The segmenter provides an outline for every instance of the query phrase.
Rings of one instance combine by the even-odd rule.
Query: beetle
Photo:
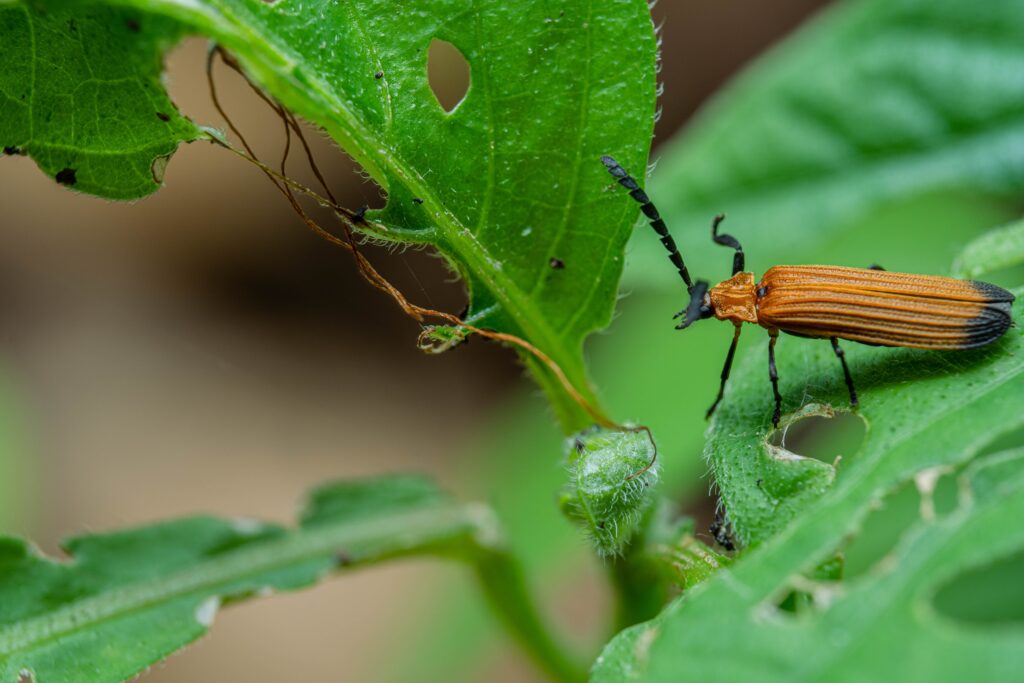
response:
[[[779,427],[782,403],[775,360],[775,346],[779,333],[829,340],[842,368],[852,407],[860,404],[840,339],[872,345],[942,350],[967,349],[984,346],[997,340],[1010,328],[1013,293],[989,283],[936,276],[889,272],[876,265],[866,269],[823,265],[775,266],[767,270],[758,283],[753,273],[744,270],[745,258],[741,243],[731,235],[718,233],[724,215],[717,215],[712,222],[712,241],[734,250],[732,277],[711,288],[705,280],[693,282],[673,239],[652,201],[635,180],[609,155],[601,159],[609,172],[638,204],[662,242],[688,291],[690,303],[674,317],[683,319],[675,328],[683,330],[698,320],[713,317],[734,323],[735,331],[721,374],[719,392],[705,416],[709,419],[723,398],[743,323],[759,324],[769,332],[768,363],[774,398],[773,427]]]

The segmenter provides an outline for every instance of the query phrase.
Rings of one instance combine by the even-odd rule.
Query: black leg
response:
[[[781,416],[781,407],[782,399],[778,387],[778,375],[776,366],[774,349],[778,336],[778,330],[769,330],[770,337],[768,354],[769,360],[769,375],[773,389],[775,404],[772,420],[773,426],[777,429]]]
[[[706,419],[709,419],[716,409],[723,397],[726,384],[729,377],[737,346],[741,331],[741,327],[738,323],[735,327],[735,333],[726,358],[721,374],[721,378],[720,387],[716,399],[706,413]]]
[[[833,337],[830,339],[834,352],[841,362],[847,387],[849,392],[851,406],[857,407],[859,404],[858,398],[847,362],[845,358],[845,352],[839,345],[837,338]]]
[[[718,229],[721,223],[725,218],[725,214],[719,214],[714,219],[712,225],[712,238],[715,243],[735,249],[732,271],[732,276],[743,271],[745,266],[745,259],[742,247],[737,239],[731,235],[718,233]]]

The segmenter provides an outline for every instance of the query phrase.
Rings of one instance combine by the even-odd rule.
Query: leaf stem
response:
[[[561,683],[581,683],[587,680],[587,668],[581,659],[570,654],[565,643],[558,640],[542,618],[531,593],[520,564],[493,532],[496,527],[489,509],[479,508],[487,517],[480,520],[478,528],[482,530],[474,541],[474,555],[471,560],[488,601],[530,657],[554,681]]]

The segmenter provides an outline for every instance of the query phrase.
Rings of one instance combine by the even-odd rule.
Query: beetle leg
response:
[[[781,408],[782,398],[778,388],[778,375],[776,366],[774,349],[778,336],[778,330],[769,330],[770,337],[768,350],[769,368],[769,375],[773,389],[775,404],[772,420],[773,426],[777,429],[781,416]]]
[[[851,406],[857,407],[859,404],[858,396],[854,386],[853,380],[845,357],[845,351],[840,347],[836,336],[830,339],[834,352],[841,362],[847,387],[849,392]]]
[[[706,419],[709,419],[719,404],[723,397],[726,384],[729,377],[737,346],[741,331],[741,325],[736,323],[734,336],[727,355],[724,366],[721,373],[721,378],[720,387],[716,399],[706,413]]]
[[[729,247],[735,250],[732,272],[732,276],[744,270],[745,266],[745,259],[743,250],[741,245],[737,239],[731,235],[718,233],[718,229],[721,223],[725,218],[725,214],[719,214],[714,219],[712,225],[712,235],[713,241],[717,244]]]

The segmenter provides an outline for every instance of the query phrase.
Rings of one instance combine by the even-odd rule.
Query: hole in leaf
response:
[[[888,558],[898,551],[901,540],[913,525],[923,522],[927,523],[942,518],[957,509],[960,504],[960,494],[958,482],[959,473],[946,468],[933,468],[919,473],[915,478],[905,482],[895,491],[876,502],[857,533],[843,550],[846,565],[844,575],[847,580],[863,575],[874,569],[884,572]]]
[[[945,584],[934,594],[933,605],[939,613],[955,620],[972,624],[1006,625],[1024,623],[1024,591],[1020,591],[1020,578],[1024,573],[1024,549],[1012,555],[962,573]]]
[[[434,38],[429,47],[428,54],[428,81],[431,89],[439,103],[446,112],[452,113],[464,99],[470,86],[470,66],[461,52],[451,43]]]
[[[953,470],[948,467],[934,467],[918,473],[915,477],[914,482],[920,498],[919,507],[919,516],[926,521],[931,521],[947,515],[959,506],[959,491],[956,475],[950,476]]]
[[[153,181],[158,185],[162,184],[164,179],[167,167],[170,161],[170,156],[162,156],[155,158],[151,165],[151,173]]]
[[[843,551],[845,558],[845,579],[849,580],[862,575],[878,565],[897,548],[901,539],[910,527],[920,520],[920,511],[921,499],[913,480],[906,482],[895,491],[875,503],[873,509],[864,520],[860,530]]]
[[[1016,429],[1002,434],[992,441],[979,451],[977,458],[980,459],[988,455],[1005,451],[1020,447],[1024,447],[1024,429]]]
[[[63,169],[56,174],[55,178],[56,182],[66,186],[74,186],[77,182],[76,170],[68,167]]]
[[[852,413],[824,411],[798,419],[784,428],[776,431],[771,436],[769,442],[774,446],[802,456],[817,459],[832,465],[840,455],[846,459],[858,451],[866,433],[865,423],[860,417]]]
[[[836,554],[816,567],[806,575],[791,577],[788,590],[784,590],[774,601],[774,614],[795,617],[806,615],[816,611],[827,609],[838,594],[840,583],[844,573],[844,560],[842,554]]]

